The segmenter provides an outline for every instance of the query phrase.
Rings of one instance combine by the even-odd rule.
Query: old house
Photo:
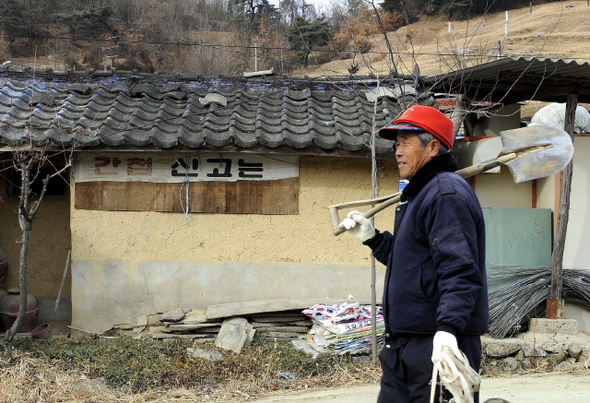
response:
[[[420,99],[411,85],[400,85],[400,81],[289,79],[278,78],[224,79],[58,74],[29,76],[14,74],[0,76],[0,140],[3,160],[0,189],[0,245],[11,259],[5,288],[16,287],[19,231],[15,216],[14,176],[9,165],[13,148],[42,148],[57,167],[72,153],[74,164],[65,177],[52,179],[51,196],[44,201],[34,225],[30,260],[29,291],[40,298],[44,317],[52,310],[68,249],[72,251],[72,271],[63,296],[71,305],[72,326],[91,332],[103,332],[117,325],[136,326],[146,315],[178,308],[203,309],[212,304],[245,301],[291,299],[340,302],[350,295],[365,301],[371,301],[370,253],[349,236],[333,236],[327,205],[372,197],[371,134],[395,118],[407,103],[442,101],[430,93]],[[556,211],[556,178],[548,178],[515,185],[507,170],[471,179],[483,207]],[[473,128],[466,128],[464,146],[478,141],[475,136],[497,135],[497,131],[520,126],[519,102],[535,94],[523,93],[510,98],[490,98],[489,114],[478,115]],[[570,233],[583,237],[587,212],[584,149],[586,136],[577,136]],[[399,180],[390,142],[376,137],[378,195],[397,192]],[[565,260],[566,267],[584,267],[589,252],[569,237]],[[441,93],[468,93],[449,82],[436,78],[426,84]],[[392,228],[394,208],[376,215],[376,227]],[[383,278],[383,268],[377,265],[377,279]],[[377,295],[382,291],[378,280]]]
[[[352,295],[368,301],[370,293],[369,257],[351,238],[333,237],[326,206],[342,201],[371,197],[370,133],[393,118],[401,110],[395,96],[377,96],[376,82],[315,82],[311,80],[203,80],[125,77],[3,77],[0,88],[1,138],[3,146],[3,189],[11,188],[10,149],[41,147],[56,165],[73,152],[74,165],[64,179],[52,178],[53,195],[44,201],[36,221],[31,245],[29,292],[47,301],[45,311],[51,311],[68,249],[72,249],[72,273],[63,296],[71,298],[72,326],[93,332],[105,331],[118,324],[133,324],[142,316],[179,307],[201,309],[215,303],[288,298],[339,299]],[[16,199],[5,192],[0,210],[3,224],[0,241],[11,261],[6,288],[16,286],[19,230],[14,214]],[[392,193],[399,183],[391,162],[391,143],[378,137],[375,148],[380,161],[380,192]],[[382,221],[391,222],[391,214],[383,214]]]

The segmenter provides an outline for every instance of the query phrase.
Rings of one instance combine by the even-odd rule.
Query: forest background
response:
[[[543,56],[585,60],[590,28],[590,9],[585,2],[570,2],[458,0],[389,0],[379,3],[362,0],[335,0],[318,10],[316,6],[303,0],[281,0],[276,4],[260,0],[0,0],[0,62],[4,68],[64,71],[115,70],[208,77],[235,76],[248,72],[273,69],[274,74],[297,76],[388,74],[393,71],[411,75],[418,63],[423,74],[435,74],[473,65],[508,55]]]

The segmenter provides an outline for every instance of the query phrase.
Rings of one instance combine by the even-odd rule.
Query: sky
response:
[[[333,3],[338,4],[342,3],[346,0],[306,0],[307,3],[311,3],[315,6],[317,13],[321,13],[323,9],[325,11],[330,8]],[[273,4],[278,7],[280,0],[269,0],[270,3]]]

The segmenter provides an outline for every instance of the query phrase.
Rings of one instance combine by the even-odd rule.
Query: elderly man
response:
[[[448,152],[453,146],[453,123],[442,112],[430,107],[415,105],[406,110],[391,126],[380,129],[379,136],[395,141],[395,154],[401,178],[409,180],[396,211],[394,232],[379,232],[361,213],[354,211],[341,223],[353,236],[371,248],[375,258],[387,266],[384,288],[383,303],[386,328],[386,343],[379,356],[383,370],[379,403],[429,402],[433,362],[440,357],[443,347],[448,347],[459,356],[459,348],[467,357],[473,369],[478,372],[481,359],[481,336],[487,329],[489,316],[485,259],[485,235],[483,215],[478,199],[467,182],[454,172],[457,168],[453,158]],[[443,399],[449,399],[448,392],[443,391]]]

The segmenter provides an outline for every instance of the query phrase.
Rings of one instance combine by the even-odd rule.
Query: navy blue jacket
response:
[[[371,248],[375,258],[387,266],[383,300],[386,330],[392,336],[429,335],[441,330],[457,335],[480,335],[486,332],[489,318],[487,283],[485,264],[485,231],[482,211],[477,197],[466,181],[454,172],[456,165],[449,154],[434,157],[418,171],[404,190],[396,211],[394,233],[377,231],[376,236],[364,243]]]

